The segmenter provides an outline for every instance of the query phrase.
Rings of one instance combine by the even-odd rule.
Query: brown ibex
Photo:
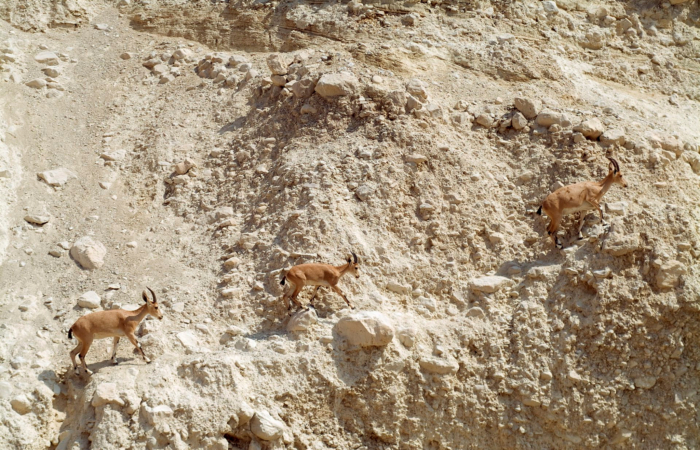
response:
[[[604,219],[600,201],[613,184],[620,184],[623,188],[628,185],[622,174],[617,161],[608,157],[610,161],[608,174],[602,181],[590,181],[578,183],[562,187],[549,194],[541,205],[537,212],[540,216],[543,211],[550,219],[550,223],[547,229],[548,233],[553,239],[555,246],[560,249],[564,246],[559,242],[556,234],[563,216],[578,212],[586,211],[597,208],[602,222]],[[583,217],[578,230],[579,239],[583,223]]]
[[[113,338],[113,349],[111,359],[116,365],[116,352],[120,337],[126,337],[138,350],[146,362],[150,362],[143,351],[134,334],[139,324],[148,314],[162,320],[163,316],[158,305],[155,293],[151,289],[147,288],[152,293],[152,301],[149,301],[146,290],[142,291],[142,297],[146,304],[134,311],[129,311],[121,309],[116,309],[96,312],[88,314],[78,319],[69,329],[68,338],[72,340],[73,334],[79,342],[77,346],[71,351],[70,355],[74,370],[78,372],[78,367],[74,356],[78,354],[85,373],[90,374],[85,361],[85,357],[94,339]]]
[[[280,285],[285,285],[286,280],[293,288],[283,295],[283,300],[289,311],[292,306],[289,299],[300,308],[302,306],[297,297],[303,287],[309,285],[316,286],[314,293],[310,301],[310,305],[313,306],[313,301],[320,286],[324,286],[329,287],[343,298],[350,307],[355,309],[343,292],[336,286],[341,277],[347,273],[352,273],[359,279],[359,266],[357,254],[351,252],[352,257],[348,257],[347,263],[340,266],[335,266],[327,264],[313,263],[303,264],[292,267],[282,278]]]

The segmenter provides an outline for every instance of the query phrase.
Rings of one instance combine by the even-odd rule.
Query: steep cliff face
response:
[[[37,4],[36,25],[8,11],[0,25],[3,112],[0,116],[0,189],[14,200],[0,205],[7,248],[0,272],[0,440],[8,448],[409,449],[516,448],[697,448],[698,443],[699,225],[700,138],[698,5],[694,4],[527,2],[334,4],[126,1],[91,5],[91,21],[70,32],[51,29],[59,3]],[[96,340],[86,358],[93,375],[75,374],[69,366],[67,330],[81,316],[92,309],[137,308],[145,285],[156,291],[165,319],[143,321],[137,335],[151,363],[146,365],[122,338],[117,365],[110,364],[111,339]],[[570,183],[603,179],[612,168],[608,156],[618,162],[628,186],[613,185],[603,198],[604,223],[595,210],[564,218],[559,235],[565,249],[557,250],[545,231],[549,218],[535,214],[547,194]],[[337,292],[321,287],[311,309],[285,309],[281,277],[291,266],[309,261],[343,265],[352,250],[360,257],[360,277],[344,276],[337,285],[356,308],[352,311]],[[96,270],[67,253],[85,235],[106,249]],[[80,3],[60,4],[75,17],[88,18]],[[308,286],[298,298],[305,308],[314,290]]]

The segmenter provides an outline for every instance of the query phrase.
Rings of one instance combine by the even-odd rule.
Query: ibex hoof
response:
[[[85,369],[85,374],[87,375],[91,375],[94,373],[91,370],[87,369]]]

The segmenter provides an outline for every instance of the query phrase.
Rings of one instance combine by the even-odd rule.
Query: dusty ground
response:
[[[700,442],[699,270],[700,170],[700,10],[697,3],[668,4],[555,2],[385,3],[381,5],[255,2],[33,2],[0,4],[0,448],[251,448],[345,449],[580,448],[698,448]],[[138,307],[146,285],[157,292],[166,318],[143,321],[138,336],[153,363],[146,365],[123,341],[116,366],[110,364],[111,339],[96,341],[87,357],[92,377],[70,371],[68,328],[89,309],[78,306],[78,297],[91,290],[101,297],[100,309]],[[281,271],[301,262],[342,263],[352,249],[361,257],[361,278],[343,278],[339,285],[370,323],[388,333],[388,341],[343,332],[342,320],[361,320],[331,290],[321,289],[315,312],[288,314],[281,300]],[[585,217],[582,240],[576,240],[573,217],[564,221],[560,236],[567,248],[557,251],[545,234],[547,219],[534,214],[544,197],[559,186],[607,175],[608,155],[618,160],[629,187],[614,186],[604,198],[607,229],[592,212]],[[67,250],[84,235],[106,247],[103,267],[84,270]],[[321,76],[342,72],[350,79],[346,96],[321,96]],[[516,127],[515,98],[529,98],[541,114]],[[51,187],[36,174],[61,167],[76,175],[60,187]],[[603,136],[586,140],[579,124],[598,118]],[[279,53],[292,56],[276,79],[267,58]],[[189,160],[196,165],[180,176],[173,165]],[[50,216],[49,222],[38,226],[30,216]],[[55,65],[36,56],[54,51]]]

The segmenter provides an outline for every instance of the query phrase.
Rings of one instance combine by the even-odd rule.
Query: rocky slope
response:
[[[0,436],[3,448],[420,449],[503,448],[698,448],[699,297],[700,65],[699,7],[695,3],[481,2],[324,3],[133,1],[99,3],[40,1],[0,6],[0,97],[0,227]],[[93,376],[75,375],[69,366],[67,330],[79,316],[96,309],[137,308],[145,285],[156,290],[166,318],[142,322],[139,341],[153,362],[147,365],[122,342],[116,367],[109,363],[110,340],[96,341],[87,357]],[[546,236],[547,218],[534,214],[544,197],[558,186],[606,176],[609,155],[618,160],[629,187],[614,186],[604,197],[607,228],[593,212],[584,217],[583,240],[576,240],[574,216],[564,220],[560,235],[567,248],[559,252]],[[339,285],[357,307],[354,312],[331,290],[320,289],[315,309],[287,314],[279,281],[284,270],[303,261],[341,264],[352,250],[361,258],[361,278],[343,278]]]

